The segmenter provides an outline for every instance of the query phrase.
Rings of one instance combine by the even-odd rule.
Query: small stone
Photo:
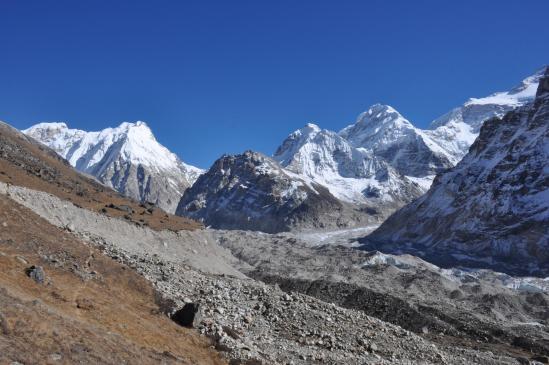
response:
[[[76,300],[77,308],[78,308],[82,310],[91,310],[95,308],[94,304],[92,300],[87,298],[79,298]]]
[[[61,355],[57,353],[54,353],[49,356],[51,360],[56,361],[60,361],[62,359],[62,355]]]
[[[15,256],[16,259],[23,264],[28,264],[28,262],[24,257],[20,256]]]
[[[374,352],[378,350],[378,348],[376,344],[375,343],[371,343],[369,346],[369,351]]]
[[[0,334],[7,335],[11,334],[10,333],[10,327],[8,322],[6,318],[0,312]]]
[[[44,283],[45,279],[45,273],[42,267],[40,266],[34,266],[34,265],[26,269],[26,274],[37,283],[42,284]]]

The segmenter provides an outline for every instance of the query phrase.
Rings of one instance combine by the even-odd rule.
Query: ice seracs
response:
[[[139,201],[150,201],[169,212],[174,212],[178,202],[183,193],[196,179],[203,171],[182,161],[165,147],[158,143],[151,130],[145,122],[140,121],[133,123],[124,122],[115,128],[108,128],[95,132],[89,132],[76,129],[71,129],[64,123],[41,123],[22,131],[28,135],[52,148],[79,170],[94,176],[100,181],[126,195]]]

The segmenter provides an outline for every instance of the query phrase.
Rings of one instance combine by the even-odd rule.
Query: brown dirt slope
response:
[[[151,364],[155,363],[208,364],[219,364],[223,363],[204,338],[191,330],[180,327],[161,314],[155,301],[156,295],[151,285],[134,271],[103,256],[100,252],[78,240],[70,234],[51,225],[27,209],[4,197],[0,202],[0,364],[16,362],[24,364],[71,364],[75,363],[98,364]],[[25,270],[32,265],[43,266],[47,278],[44,284],[38,284],[28,277]]]
[[[187,218],[168,214],[158,208],[148,209],[149,208],[123,196],[93,179],[78,172],[71,167],[68,162],[61,158],[52,150],[4,123],[0,122],[0,181],[47,192],[57,196],[62,199],[68,200],[79,206],[110,216],[128,220],[140,225],[146,225],[157,230],[165,229],[174,230],[191,230],[201,228],[200,224]],[[124,206],[125,209],[116,209]]]

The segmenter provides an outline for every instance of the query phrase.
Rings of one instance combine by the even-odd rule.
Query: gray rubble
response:
[[[369,364],[409,363],[414,364],[517,364],[518,360],[495,351],[482,350],[480,345],[456,346],[452,343],[436,343],[425,333],[417,333],[368,315],[364,308],[345,308],[333,298],[317,298],[286,288],[286,292],[276,285],[269,285],[245,275],[257,274],[261,270],[272,274],[267,264],[271,262],[289,278],[298,273],[311,278],[336,265],[326,265],[326,258],[331,257],[332,262],[345,261],[345,255],[364,255],[358,251],[332,251],[323,255],[321,249],[304,261],[294,261],[311,249],[292,236],[204,230],[192,232],[157,232],[85,210],[45,193],[11,186],[10,197],[34,211],[55,225],[65,228],[85,241],[100,248],[110,257],[136,270],[153,283],[159,292],[159,307],[167,315],[171,315],[188,303],[199,304],[201,321],[192,324],[199,331],[213,340],[217,349],[235,363],[291,364]],[[329,270],[325,278],[337,283],[337,277],[351,272]],[[216,243],[220,235],[227,237],[222,246]],[[404,290],[396,287],[385,287],[385,292]],[[376,279],[381,282],[382,276],[372,276],[372,282]],[[5,186],[0,185],[0,193],[5,193]],[[253,240],[254,234],[262,239]],[[390,268],[383,275],[395,270]]]

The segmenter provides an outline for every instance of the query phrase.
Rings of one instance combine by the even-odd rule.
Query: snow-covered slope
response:
[[[428,188],[433,177],[437,174],[455,165],[461,160],[475,140],[484,121],[494,117],[501,117],[507,112],[523,105],[533,100],[543,69],[523,80],[517,87],[509,91],[496,93],[484,98],[472,98],[462,105],[432,122],[430,129],[424,130],[417,128],[393,108],[387,105],[375,104],[366,111],[359,115],[356,122],[340,131],[339,135],[348,141],[353,147],[367,151],[371,155],[384,160],[400,173]]]
[[[115,128],[109,128],[96,132],[88,132],[70,128],[64,123],[41,123],[31,127],[23,132],[53,149],[80,171],[93,175],[100,181],[125,195],[140,201],[147,201],[152,202],[168,212],[174,212],[179,200],[183,193],[198,177],[203,171],[195,167],[185,164],[174,154],[157,142],[150,128],[143,121],[134,123],[123,123]]]
[[[535,101],[508,113],[502,119],[494,118],[484,122],[479,135],[467,154],[458,165],[448,172],[439,176],[427,194],[393,215],[377,230],[365,239],[370,247],[395,252],[412,252],[440,263],[457,263],[465,265],[494,267],[501,271],[523,274],[549,275],[549,67],[539,85]]]
[[[412,124],[393,108],[387,105],[375,104],[359,116],[356,122],[340,131],[339,135],[348,140],[352,146],[363,149],[375,156],[383,159],[401,173],[408,176],[419,177],[433,176],[437,173],[453,165],[452,157],[439,143],[422,130],[415,128]]]
[[[423,131],[428,135],[442,147],[451,158],[452,161],[455,165],[465,155],[477,136],[484,121],[494,117],[502,117],[507,112],[526,104],[534,99],[539,82],[545,68],[542,68],[534,74],[526,78],[517,86],[506,92],[498,92],[483,98],[471,98],[461,106],[454,109],[432,122],[429,130]]]
[[[330,229],[348,227],[370,223],[378,219],[337,199],[322,185],[305,181],[298,176],[284,169],[275,160],[256,152],[248,151],[240,155],[224,156],[217,160],[207,172],[199,177],[195,184],[186,191],[178,206],[176,214],[197,219],[214,228],[255,230],[267,232],[278,232],[296,229],[304,230],[311,229]]]
[[[308,124],[304,127],[290,134],[274,154],[274,158],[287,170],[308,181],[325,186],[332,194],[343,201],[375,207],[380,210],[393,209],[419,196],[423,191],[418,185],[400,174],[381,158],[377,157],[368,151],[352,147],[349,142],[336,133],[328,130],[323,130],[314,124]]]

